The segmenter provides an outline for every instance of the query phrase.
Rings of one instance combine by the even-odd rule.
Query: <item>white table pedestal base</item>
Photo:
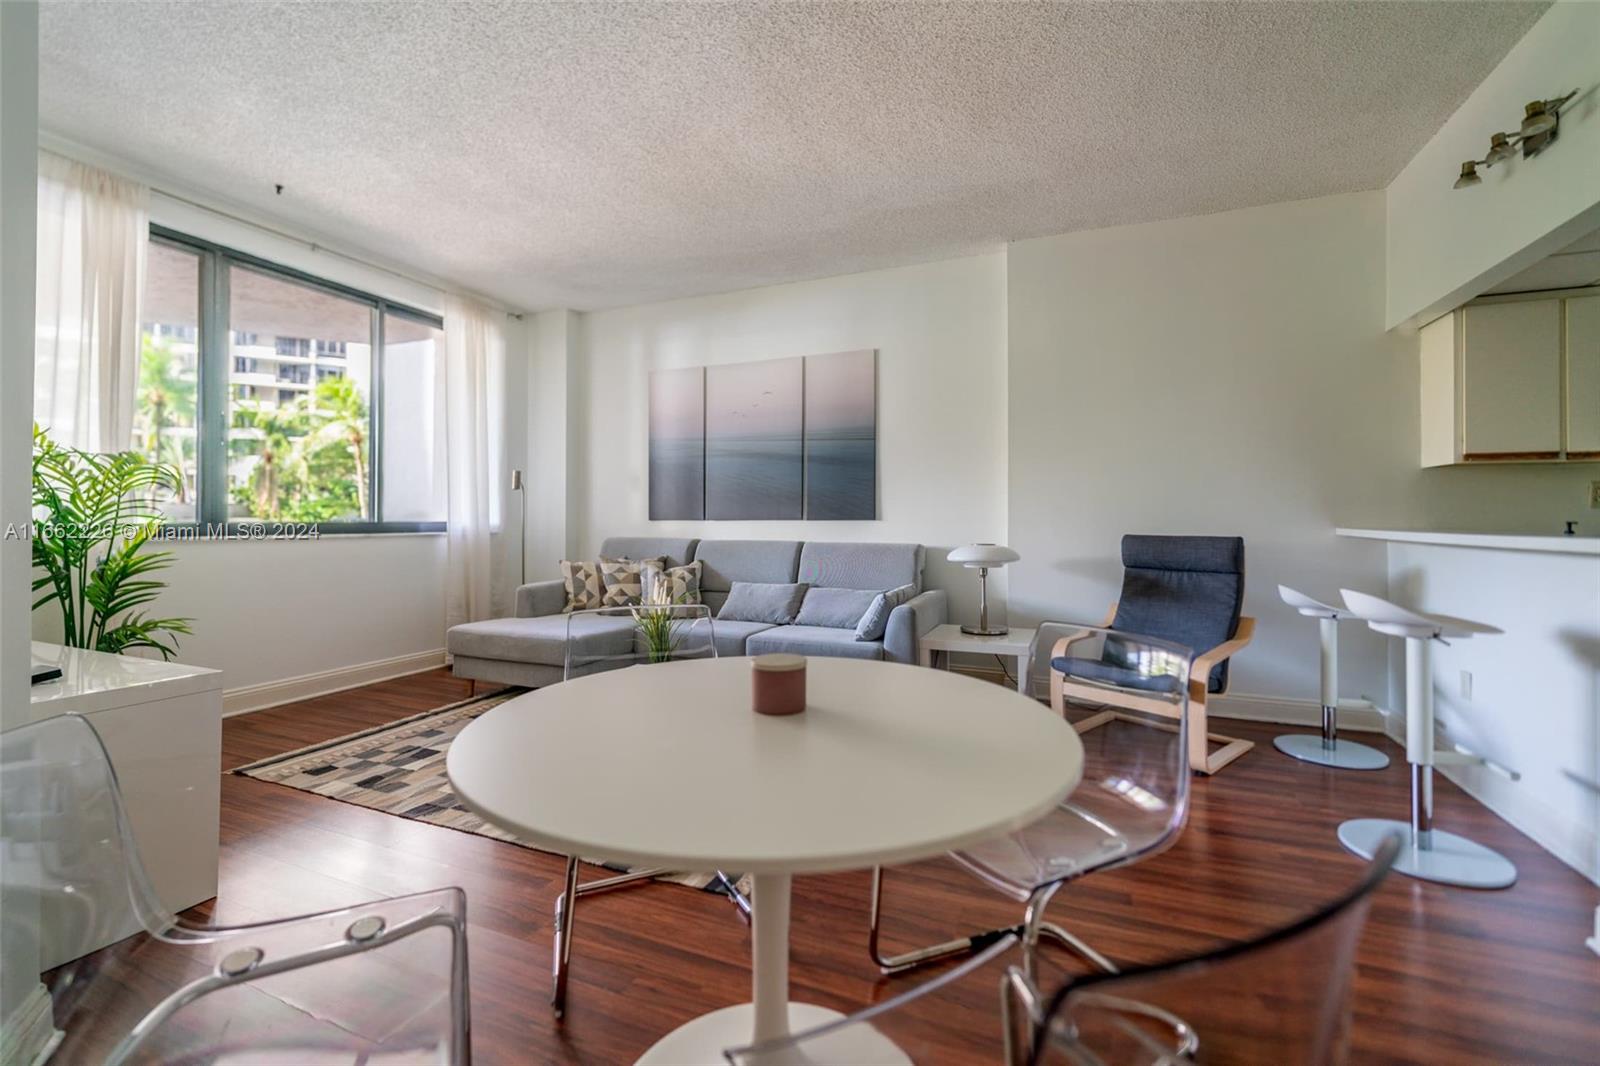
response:
[[[749,1003],[721,1009],[698,1017],[663,1037],[637,1060],[639,1066],[727,1066],[724,1049],[749,1045],[754,1017],[754,1005]],[[803,1064],[850,1064],[854,1066],[910,1066],[912,1059],[895,1044],[865,1023],[823,1036],[801,1050],[763,1060],[763,1066],[799,1066]],[[791,1002],[787,1005],[790,1031],[800,1032],[844,1017],[840,1012],[815,1005]]]
[[[755,874],[752,879],[752,980],[753,1002],[717,1010],[686,1023],[653,1044],[637,1062],[641,1066],[726,1066],[725,1050],[776,1041],[844,1017],[840,1012],[818,1006],[791,1002],[788,997],[788,945],[792,878],[787,874]],[[762,1066],[796,1066],[807,1063],[848,1063],[852,1066],[909,1066],[911,1059],[892,1042],[866,1024],[821,1036],[802,1052],[775,1053],[762,1057]]]

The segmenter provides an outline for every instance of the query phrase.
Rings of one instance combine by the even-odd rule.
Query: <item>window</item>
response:
[[[383,362],[385,372],[380,424],[391,429],[386,435],[381,474],[386,516],[399,521],[442,521],[446,513],[443,409],[444,339],[443,330],[430,321],[389,312],[383,318]]]
[[[442,408],[443,332],[438,317],[154,226],[148,256],[135,448],[183,471],[183,486],[164,507],[173,520],[215,525],[223,522],[316,523],[323,532],[442,529],[445,515]]]
[[[173,521],[194,521],[199,453],[196,426],[198,391],[200,288],[201,256],[192,250],[154,240],[148,248],[144,302],[141,318],[141,347],[132,449],[154,461],[173,465],[182,474],[178,490],[161,503],[162,509]]]

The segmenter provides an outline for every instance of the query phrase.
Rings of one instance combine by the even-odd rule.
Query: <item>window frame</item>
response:
[[[447,530],[447,521],[383,521],[383,381],[386,363],[384,321],[389,314],[443,330],[441,316],[151,222],[147,239],[196,254],[199,259],[199,309],[196,412],[196,518],[193,522],[169,521],[167,527],[191,534],[178,539],[290,537],[314,524],[318,535],[439,533]],[[231,353],[229,344],[230,270],[234,265],[361,304],[370,309],[372,356],[368,433],[369,437],[368,488],[373,520],[302,523],[228,519],[227,469]]]

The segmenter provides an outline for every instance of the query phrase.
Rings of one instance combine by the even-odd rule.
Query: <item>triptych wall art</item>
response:
[[[649,395],[649,516],[651,520],[806,519],[876,519],[876,351],[862,350],[774,360],[651,372]]]

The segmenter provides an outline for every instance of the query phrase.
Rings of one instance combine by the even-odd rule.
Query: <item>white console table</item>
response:
[[[66,713],[81,714],[96,728],[110,754],[145,865],[163,902],[176,912],[216,896],[217,885],[221,762],[220,731],[223,674],[215,670],[34,642],[32,658],[61,668],[62,678],[31,686],[31,716],[35,721]],[[124,936],[137,930],[130,913]],[[46,958],[45,969],[68,960]]]

